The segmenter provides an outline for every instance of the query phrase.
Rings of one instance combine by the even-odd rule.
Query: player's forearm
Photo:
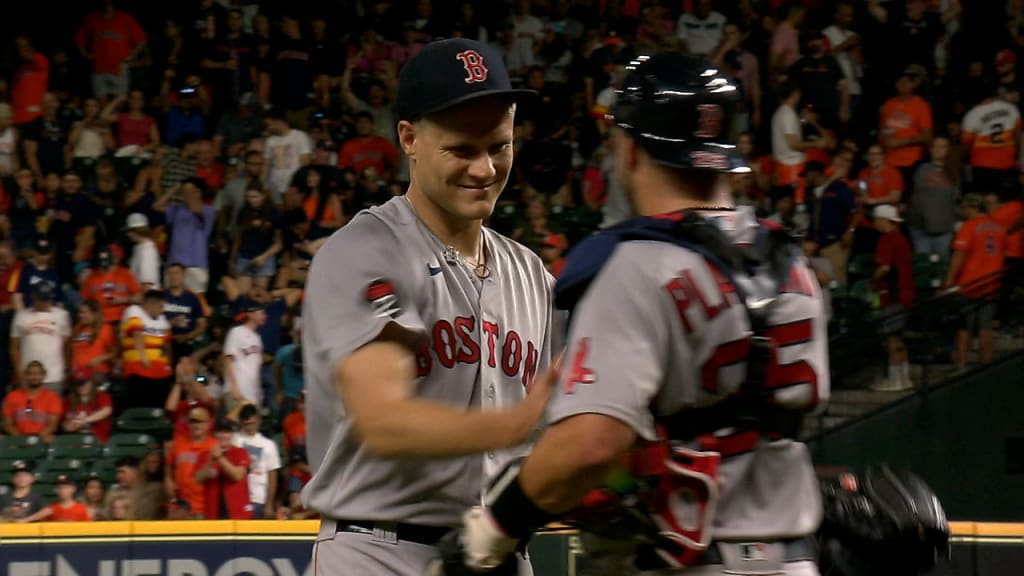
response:
[[[583,414],[566,420],[548,429],[522,467],[519,480],[524,492],[537,507],[546,512],[556,514],[564,513],[577,506],[587,493],[600,485],[610,469],[635,442],[635,434],[626,424],[603,415],[595,414]]]
[[[419,456],[440,458],[470,455],[514,446],[525,442],[530,432],[514,409],[505,411],[469,411],[426,400],[412,398],[387,403],[373,416],[353,419],[354,431],[371,453],[381,457]]]

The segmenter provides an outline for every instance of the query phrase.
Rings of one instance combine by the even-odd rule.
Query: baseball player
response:
[[[303,316],[303,345],[307,390],[308,455],[314,475],[301,496],[305,506],[323,516],[313,560],[317,574],[422,576],[437,552],[433,545],[460,520],[463,511],[481,498],[487,482],[511,460],[522,456],[550,397],[558,372],[549,369],[553,352],[559,351],[564,328],[552,306],[553,281],[539,258],[521,246],[482,226],[506,183],[511,168],[515,101],[529,92],[513,89],[499,53],[484,44],[460,38],[431,42],[402,68],[396,100],[399,140],[411,163],[409,193],[359,214],[324,243],[311,264]]]
[[[726,172],[745,170],[733,147],[721,142],[735,90],[717,70],[692,57],[670,53],[637,58],[613,109],[616,171],[638,216],[587,240],[571,254],[556,287],[556,306],[572,308],[568,347],[546,430],[528,458],[502,471],[485,498],[485,505],[466,512],[462,527],[441,542],[444,574],[505,573],[508,556],[532,530],[569,511],[576,520],[604,512],[607,530],[636,541],[634,566],[666,575],[686,567],[685,574],[817,574],[812,540],[823,514],[819,490],[807,448],[795,440],[803,414],[824,402],[830,390],[822,296],[814,276],[784,232],[761,227],[749,212],[734,209],[721,187]]]

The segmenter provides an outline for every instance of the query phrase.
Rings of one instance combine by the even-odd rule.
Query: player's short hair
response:
[[[136,456],[132,455],[128,455],[118,458],[115,462],[115,468],[122,468],[122,467],[139,469],[140,465],[140,461]]]
[[[32,360],[26,365],[25,370],[26,371],[32,368],[37,368],[42,371],[45,376],[47,371],[45,367],[41,361],[36,360]]]
[[[375,119],[372,113],[366,110],[361,110],[355,114],[355,120],[357,121],[363,119],[369,119],[371,122]]]
[[[160,290],[151,289],[146,291],[143,296],[143,302],[151,302],[158,301],[162,302],[166,299],[164,293]]]
[[[254,417],[259,416],[259,409],[255,405],[251,404],[246,404],[239,410],[238,418],[240,422],[248,420]]]
[[[287,117],[285,112],[282,108],[278,107],[272,107],[264,113],[264,118],[268,120],[282,121],[287,123]]]
[[[787,79],[781,82],[777,88],[777,94],[780,101],[788,98],[799,89],[799,85],[792,79]]]
[[[179,262],[175,261],[168,264],[166,268],[167,272],[173,268],[179,268],[184,271],[185,268],[184,265]]]

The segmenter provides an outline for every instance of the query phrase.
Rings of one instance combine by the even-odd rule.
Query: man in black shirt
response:
[[[240,10],[235,9],[230,11],[227,20],[227,29],[205,43],[201,65],[207,79],[211,85],[214,117],[218,117],[224,111],[233,107],[233,103],[238,103],[244,93],[254,91],[256,74],[255,59],[255,45],[253,39],[242,31],[243,25],[243,18]]]
[[[62,173],[67,167],[66,149],[69,132],[69,125],[59,115],[59,100],[51,93],[45,93],[42,101],[43,115],[27,124],[23,135],[25,158],[28,165],[37,181],[41,183],[44,175],[51,173]]]
[[[81,175],[69,169],[62,178],[62,191],[57,201],[50,229],[50,234],[56,249],[56,268],[61,279],[73,278],[73,263],[88,260],[94,242],[97,219],[97,209],[92,200],[81,192],[83,185]]]
[[[804,56],[793,65],[790,71],[790,77],[799,85],[803,98],[803,104],[813,106],[823,125],[833,128],[838,127],[837,121],[845,121],[849,116],[849,91],[847,82],[835,58],[827,52],[824,37],[817,30],[807,31],[804,37]]]
[[[313,57],[311,44],[302,37],[298,20],[294,16],[286,15],[282,18],[281,30],[283,34],[272,50],[260,73],[260,94],[265,103],[269,103],[286,111],[290,126],[304,131],[307,130],[314,86]]]
[[[885,36],[889,43],[882,62],[887,65],[890,77],[894,77],[902,70],[912,64],[918,64],[924,67],[928,75],[933,77],[935,70],[935,46],[945,32],[941,19],[937,14],[926,10],[926,2],[922,0],[907,0],[904,10],[885,8],[876,0],[871,0],[868,4],[869,13],[886,27]]]
[[[26,518],[43,509],[43,501],[31,490],[35,479],[31,463],[19,460],[14,463],[12,471],[12,492],[0,496],[0,522],[8,522]]]

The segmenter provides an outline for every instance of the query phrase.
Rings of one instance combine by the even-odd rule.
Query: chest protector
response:
[[[721,458],[751,449],[763,438],[797,437],[803,414],[775,406],[763,385],[766,368],[774,353],[774,344],[767,334],[767,315],[800,252],[786,232],[761,225],[751,247],[738,247],[714,224],[693,210],[653,217],[637,217],[610,228],[584,241],[569,257],[555,287],[555,306],[571,311],[620,243],[632,241],[661,241],[699,253],[734,286],[749,318],[752,334],[746,379],[737,393],[709,407],[689,409],[655,419],[659,440],[643,443],[630,452],[607,479],[604,487],[592,491],[567,520],[580,529],[620,541],[635,541],[638,546],[638,568],[679,567],[695,564],[711,543],[711,531],[719,498],[718,471]],[[736,432],[723,441],[713,433],[727,427]]]

